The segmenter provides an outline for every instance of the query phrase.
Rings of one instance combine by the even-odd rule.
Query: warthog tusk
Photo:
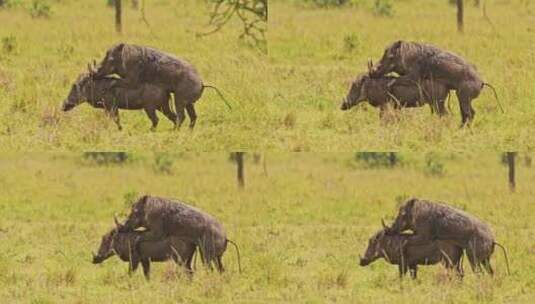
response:
[[[114,214],[114,220],[115,224],[117,227],[118,228],[122,228],[123,225],[119,222],[117,218],[117,214]]]
[[[385,223],[384,219],[382,217],[381,222],[384,229],[390,229],[390,227],[388,227]]]

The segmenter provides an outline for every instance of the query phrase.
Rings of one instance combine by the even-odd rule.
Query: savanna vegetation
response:
[[[270,112],[284,118],[286,128],[279,129],[274,135],[293,150],[331,150],[446,149],[450,150],[532,148],[533,144],[529,130],[535,127],[533,122],[535,91],[535,27],[535,3],[531,1],[485,1],[478,7],[471,1],[464,1],[464,33],[458,33],[457,26],[455,1],[383,0],[330,1],[313,0],[303,1],[283,1],[271,0],[270,5],[269,33],[271,66],[277,76],[272,78]],[[497,88],[505,114],[500,112],[491,90],[485,89],[474,103],[476,118],[472,128],[459,130],[460,119],[459,108],[455,94],[451,96],[450,105],[452,114],[444,118],[431,115],[428,107],[406,110],[379,120],[378,111],[366,105],[357,106],[349,112],[342,112],[338,109],[349,88],[349,84],[359,73],[366,72],[368,58],[379,61],[386,46],[399,39],[429,43],[457,53],[476,65],[483,78]]]
[[[507,180],[506,157],[498,153],[367,154],[363,153],[268,153],[243,155],[245,184],[242,189],[236,182],[236,156],[228,153],[129,153],[108,155],[97,153],[31,154],[4,153],[0,158],[0,182],[2,189],[0,201],[0,297],[4,303],[261,303],[267,302],[286,303],[532,303],[535,299],[535,248],[533,243],[535,212],[533,202],[535,177],[529,154],[516,154],[517,191],[511,193]],[[91,264],[91,250],[96,251],[102,235],[113,227],[113,214],[117,212],[122,219],[129,211],[130,202],[143,193],[182,199],[211,213],[223,222],[230,238],[240,244],[243,273],[239,275],[235,252],[230,247],[224,257],[227,270],[223,275],[206,271],[197,262],[197,272],[191,281],[171,263],[153,263],[152,280],[147,282],[139,272],[129,278],[126,263],[113,258],[98,266]],[[391,221],[397,212],[397,206],[412,196],[445,201],[477,216],[492,225],[498,241],[507,246],[513,274],[506,276],[504,258],[500,251],[495,252],[492,262],[497,270],[496,277],[473,275],[465,261],[466,276],[462,282],[449,275],[441,266],[421,267],[418,280],[399,280],[396,267],[379,260],[366,268],[357,265],[358,255],[363,253],[369,237],[381,227],[380,218]]]
[[[425,150],[526,149],[534,148],[532,139],[535,90],[535,34],[535,2],[522,0],[502,1],[464,1],[464,34],[457,31],[457,1],[381,0],[274,0],[268,1],[195,1],[133,1],[122,1],[121,33],[116,33],[113,1],[27,0],[6,0],[0,8],[0,123],[0,142],[3,149],[105,150],[140,149],[209,151],[218,150],[236,150],[333,151],[411,149]],[[197,67],[206,83],[215,85],[223,91],[233,108],[230,112],[214,92],[207,90],[198,104],[199,119],[195,130],[172,131],[172,124],[160,114],[161,124],[156,132],[149,132],[150,123],[142,111],[121,111],[124,130],[119,132],[103,112],[83,105],[68,113],[62,113],[59,109],[72,84],[92,59],[101,60],[107,48],[120,41],[148,45],[170,52],[189,61]],[[377,111],[363,104],[347,112],[339,111],[340,102],[347,92],[349,83],[358,74],[365,71],[368,58],[379,59],[385,46],[398,39],[427,42],[460,54],[477,66],[484,79],[496,87],[505,111],[501,113],[491,91],[486,88],[475,102],[476,118],[472,128],[459,129],[460,120],[456,96],[452,96],[450,103],[452,114],[444,118],[430,115],[429,107],[403,111],[379,120]]]
[[[216,25],[210,23],[215,1],[144,1],[134,9],[129,1],[122,1],[122,34],[115,32],[115,9],[104,0],[62,1],[43,0],[29,1],[10,0],[0,10],[0,43],[0,143],[5,150],[50,149],[61,150],[144,149],[148,147],[159,150],[212,150],[230,147],[253,147],[262,145],[257,139],[270,133],[266,119],[267,84],[263,75],[267,73],[267,61],[262,50],[245,38],[241,39],[245,25],[238,17],[233,17],[219,30],[209,35],[201,35],[213,30]],[[100,62],[108,48],[121,41],[151,46],[175,54],[196,66],[206,84],[215,85],[221,90],[234,109],[230,111],[215,92],[207,90],[197,105],[198,125],[194,132],[184,129],[177,133],[172,130],[173,126],[163,115],[159,114],[161,122],[157,132],[150,132],[150,122],[142,111],[122,111],[120,115],[125,132],[119,132],[102,110],[96,110],[85,104],[67,113],[60,112],[61,105],[79,74],[87,70],[87,63],[94,59]]]

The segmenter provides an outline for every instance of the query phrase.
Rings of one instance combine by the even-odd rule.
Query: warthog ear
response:
[[[409,208],[415,207],[414,206],[414,205],[417,199],[415,198],[410,199],[406,204]]]

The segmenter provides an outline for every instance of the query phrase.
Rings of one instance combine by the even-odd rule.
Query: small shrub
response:
[[[4,37],[3,37],[1,41],[2,43],[2,49],[4,53],[13,53],[17,50],[17,46],[16,37],[12,35]]]
[[[349,34],[344,36],[344,50],[347,52],[352,52],[356,50],[360,47],[360,40],[357,34],[353,33]]]
[[[127,192],[123,195],[124,204],[127,208],[128,207],[132,206],[134,202],[138,199],[139,195],[138,191],[132,190]]]
[[[390,168],[396,166],[399,162],[399,157],[397,153],[393,152],[359,152],[355,154],[355,159],[359,162],[363,163],[366,167],[371,168]]]
[[[153,165],[153,168],[156,173],[165,174],[169,175],[173,173],[173,160],[168,154],[164,153],[157,153],[155,157],[155,161]]]
[[[29,9],[30,13],[30,15],[34,18],[49,18],[51,14],[51,8],[49,4],[44,0],[33,0],[31,5]]]
[[[127,162],[129,157],[128,153],[124,152],[85,152],[83,155],[83,159],[91,163],[98,165],[106,165],[123,164]]]
[[[393,14],[393,8],[391,0],[375,0],[374,4],[373,9],[374,14],[381,16],[391,17]]]
[[[434,176],[443,176],[445,172],[445,166],[441,159],[436,154],[432,153],[427,153],[425,159],[425,166],[424,171],[427,175]]]
[[[4,7],[7,8],[11,8],[18,7],[22,6],[23,2],[23,0],[0,0],[0,8]]]

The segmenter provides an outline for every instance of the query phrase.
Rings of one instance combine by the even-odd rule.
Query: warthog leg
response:
[[[194,106],[195,105],[191,103],[186,105],[186,110],[188,115],[190,119],[190,124],[189,126],[192,130],[194,127],[196,122],[197,116]]]
[[[151,130],[154,131],[156,130],[159,120],[156,114],[156,111],[154,107],[150,107],[151,106],[144,108],[144,109],[146,113],[150,119],[152,123],[152,127]]]
[[[177,117],[177,121],[176,126],[178,128],[180,128],[185,119],[185,105],[184,101],[180,100],[175,94],[175,105]]]
[[[164,103],[161,108],[157,109],[160,111],[174,124],[176,125],[177,116],[176,115],[170,108],[169,104],[168,103]]]
[[[141,260],[144,275],[147,280],[150,280],[150,263],[149,259],[145,259]]]
[[[122,130],[122,125],[121,127],[120,121],[119,112],[117,107],[105,107],[105,109],[110,118],[114,121],[117,126],[119,130]]]

